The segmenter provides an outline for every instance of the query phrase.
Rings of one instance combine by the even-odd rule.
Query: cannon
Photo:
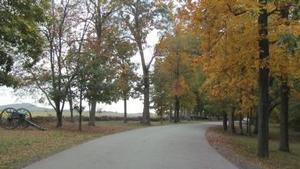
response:
[[[31,113],[30,111],[24,108],[14,109],[16,108],[7,108],[3,110],[0,115],[0,125],[2,128],[9,129],[22,128],[26,128],[30,126],[34,127],[40,130],[46,130],[46,129],[32,122],[32,118]]]

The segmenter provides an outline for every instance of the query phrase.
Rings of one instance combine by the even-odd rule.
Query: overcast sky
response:
[[[49,107],[49,105],[41,104],[38,103],[39,96],[33,95],[34,94],[29,94],[24,96],[20,96],[20,92],[14,92],[14,90],[10,88],[4,87],[0,87],[0,105],[14,104],[17,103],[31,103],[41,107]],[[157,42],[158,42],[159,38],[157,31],[154,31],[148,35],[147,42],[150,48],[145,49],[145,52],[146,60],[150,60],[151,56],[152,56],[154,47]],[[138,99],[130,99],[128,102],[128,113],[141,113],[143,109],[143,101]],[[117,112],[123,112],[123,103],[121,100],[120,102],[111,104],[112,105],[105,105],[101,104],[97,105],[97,107],[102,109],[103,110]],[[140,63],[140,55],[135,55],[132,60],[137,63]],[[141,73],[141,70],[139,70],[139,73]],[[67,105],[65,109],[68,109]]]

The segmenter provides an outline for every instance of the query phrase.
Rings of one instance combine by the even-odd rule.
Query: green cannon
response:
[[[3,128],[7,129],[24,128],[31,126],[40,130],[46,130],[46,129],[32,122],[32,118],[31,113],[30,111],[24,108],[14,109],[16,108],[7,108],[3,110],[0,115],[0,126]]]

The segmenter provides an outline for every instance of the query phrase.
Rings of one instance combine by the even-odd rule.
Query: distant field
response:
[[[9,107],[10,108],[16,108],[14,109],[23,108],[27,109],[30,111],[31,111],[33,117],[38,117],[36,116],[45,117],[55,117],[56,115],[55,111],[51,108],[39,107],[35,105],[27,103],[22,103],[20,104],[16,104],[4,105],[0,106],[0,112],[4,109]],[[110,112],[106,111],[102,111],[101,113],[96,113],[97,118],[98,117],[105,116],[115,117],[119,117],[123,116],[123,113]],[[129,117],[138,117],[143,115],[140,113],[131,114],[129,111],[128,116]],[[65,110],[63,114],[64,117],[70,117],[70,113],[69,110]],[[78,116],[78,112],[74,111],[74,116]],[[88,116],[88,112],[84,112],[83,115],[84,116]],[[155,117],[155,114],[151,114],[151,117]]]
[[[48,111],[44,112],[31,112],[32,116],[35,117],[55,117],[56,115],[57,114],[53,111]],[[122,113],[106,112],[102,112],[104,113],[96,113],[96,116],[99,117],[107,116],[114,117],[122,117],[125,115]],[[139,114],[135,113],[136,114],[129,114],[126,116],[131,117],[138,117],[143,115],[140,112]],[[67,111],[63,113],[63,116],[66,117],[70,117],[70,112]],[[83,116],[89,116],[89,113],[84,111]],[[73,116],[77,116],[80,115],[76,112],[74,112]],[[156,114],[151,114],[151,117],[156,117]]]

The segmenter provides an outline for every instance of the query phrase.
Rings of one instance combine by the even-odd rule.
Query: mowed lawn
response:
[[[72,146],[83,142],[89,140],[106,135],[137,128],[144,127],[138,122],[130,122],[127,124],[125,124],[121,121],[108,121],[106,122],[97,122],[96,127],[89,127],[85,121],[83,124],[83,131],[81,132],[78,131],[78,126],[76,123],[64,122],[64,127],[61,129],[57,129],[55,126],[55,122],[45,122],[41,125],[47,128],[47,131],[40,131],[30,127],[27,129],[5,130],[0,127],[0,169],[11,169],[20,168],[33,162],[39,160],[48,156],[55,153],[71,147]]]
[[[296,132],[292,130],[290,132],[290,148],[291,152],[289,153],[278,151],[279,128],[278,125],[271,125],[270,128],[270,157],[267,159],[258,159],[256,156],[256,148],[257,140],[255,136],[250,137],[248,136],[234,135],[227,132],[224,132],[222,128],[212,128],[207,132],[207,136],[210,143],[215,147],[223,148],[233,150],[232,152],[242,156],[241,157],[245,160],[263,169],[300,169],[300,132]]]

